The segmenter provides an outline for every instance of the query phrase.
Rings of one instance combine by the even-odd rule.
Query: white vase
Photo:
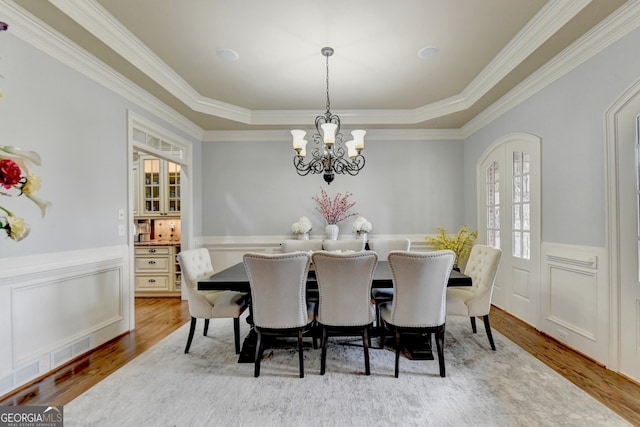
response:
[[[338,238],[339,230],[339,226],[336,224],[329,224],[325,227],[325,231],[327,235],[328,240],[337,240]]]
[[[303,233],[297,234],[297,239],[300,240],[309,240],[309,233],[307,232],[308,233]]]
[[[357,231],[356,233],[356,237],[357,239],[361,239],[367,242],[368,238],[368,233],[365,231]]]

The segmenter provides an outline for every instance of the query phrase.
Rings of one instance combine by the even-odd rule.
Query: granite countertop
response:
[[[153,240],[155,241],[136,242],[135,241],[134,246],[178,246],[181,244],[180,241],[171,241],[157,240]]]

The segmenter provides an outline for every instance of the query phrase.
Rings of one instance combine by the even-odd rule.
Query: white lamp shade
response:
[[[346,142],[345,143],[345,144],[348,150],[348,156],[351,158],[353,158],[357,156],[357,152],[356,147],[355,149],[356,144],[355,140],[350,140]]]
[[[305,157],[306,155],[306,146],[308,142],[307,140],[303,140],[302,143],[301,149],[299,153],[299,154],[301,157]]]
[[[355,142],[355,148],[361,150],[364,148],[364,137],[367,131],[363,130],[355,130],[351,132]]]
[[[323,139],[325,144],[331,144],[335,143],[335,136],[337,128],[337,124],[331,123],[322,123],[321,126],[323,133]]]
[[[306,131],[300,130],[292,130],[290,131],[293,137],[293,146],[294,150],[300,149],[304,149],[304,147],[306,144],[306,140],[304,140],[305,134],[306,136]]]

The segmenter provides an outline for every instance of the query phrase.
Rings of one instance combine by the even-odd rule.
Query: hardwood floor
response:
[[[64,405],[154,345],[189,320],[187,303],[176,298],[140,298],[135,300],[136,314],[136,330],[112,340],[86,355],[79,357],[56,371],[8,395],[0,397],[0,406],[17,405]],[[494,306],[491,313],[492,327],[507,337],[634,425],[640,426],[640,386],[584,357]]]

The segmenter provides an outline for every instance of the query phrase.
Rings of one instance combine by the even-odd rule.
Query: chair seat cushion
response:
[[[212,312],[212,317],[239,317],[248,305],[248,294],[234,291],[214,291],[204,294],[205,297],[213,307]]]
[[[317,317],[318,322],[326,326],[345,327],[357,327],[364,326],[373,322],[375,318],[375,306],[370,304],[369,311],[369,315],[367,321],[362,321],[364,320],[361,315],[356,314],[356,316],[351,319],[345,317],[343,322],[338,323],[334,321],[323,321],[322,317]]]
[[[394,295],[393,289],[389,288],[373,288],[372,291],[372,296],[376,301],[376,303],[380,303],[385,301],[389,301],[393,299],[393,295]]]
[[[307,302],[307,323],[311,323],[315,320],[316,314],[316,310],[317,306],[316,303],[312,302]]]
[[[473,291],[461,288],[452,288],[447,288],[446,300],[447,314],[459,315],[463,316],[467,316],[469,311],[468,312],[467,302],[474,298],[475,294]]]

